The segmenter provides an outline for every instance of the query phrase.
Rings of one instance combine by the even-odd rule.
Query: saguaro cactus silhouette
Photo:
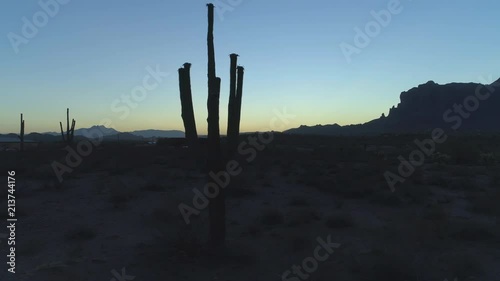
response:
[[[60,128],[63,142],[67,142],[65,143],[70,144],[73,142],[74,134],[74,130],[76,122],[73,118],[72,121],[71,127],[70,128],[69,121],[69,108],[67,108],[67,117],[66,136],[63,130],[62,122],[60,122]]]
[[[208,93],[207,104],[208,116],[207,120],[208,126],[207,157],[208,175],[213,174],[217,174],[223,169],[224,161],[221,147],[219,121],[219,108],[221,84],[221,79],[216,76],[215,54],[213,30],[214,24],[214,4],[207,4],[208,10],[208,28],[207,39],[208,61],[207,77],[208,79]],[[214,177],[208,176],[208,181],[212,184],[219,187],[217,196],[210,199],[209,210],[210,240],[213,246],[219,247],[224,245],[226,231],[225,216],[226,212],[225,205],[225,186],[219,186]],[[185,63],[183,68],[179,69],[179,85],[181,96],[182,116],[186,133],[186,138],[192,138],[193,143],[197,142],[196,128],[192,103],[189,71],[191,64]],[[236,76],[240,69],[237,65],[236,54],[231,54],[231,82],[230,95],[228,109],[228,122],[230,125],[231,137],[237,141],[239,130],[239,123],[241,103],[241,89],[243,77],[241,70],[241,77],[237,77],[239,82],[237,87]]]
[[[20,151],[24,151],[24,142],[25,126],[25,122],[23,118],[23,114],[21,112],[20,117],[20,135],[18,136],[20,140]]]

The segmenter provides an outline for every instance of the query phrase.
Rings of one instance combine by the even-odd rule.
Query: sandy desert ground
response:
[[[441,153],[425,158],[426,162],[392,192],[383,176],[386,171],[397,171],[400,155],[406,157],[416,148],[413,144],[414,136],[360,138],[298,137],[276,136],[275,140],[262,150],[255,149],[255,159],[248,161],[249,155],[241,155],[235,160],[241,165],[242,173],[233,177],[227,191],[227,249],[216,253],[208,247],[208,209],[201,210],[200,216],[193,216],[189,226],[185,223],[178,209],[180,203],[192,205],[193,187],[202,190],[207,178],[186,148],[176,147],[110,143],[99,146],[59,183],[51,166],[52,161],[64,159],[65,153],[60,147],[43,145],[37,150],[23,153],[5,152],[0,153],[2,178],[6,179],[8,170],[16,170],[16,275],[7,272],[8,230],[2,226],[0,249],[3,268],[0,280],[33,281],[86,281],[235,280],[293,280],[330,281],[356,280],[377,281],[381,280],[420,281],[464,280],[500,281],[500,226],[497,218],[500,213],[500,158],[499,137],[464,137],[451,139],[436,150]],[[318,239],[339,244],[324,261],[310,261],[320,243]],[[1,191],[1,218],[7,226],[7,184],[5,179]],[[293,273],[293,265],[301,266],[299,275]],[[309,271],[304,271],[303,262],[309,260],[309,266]],[[285,278],[281,277],[288,270],[292,272]]]

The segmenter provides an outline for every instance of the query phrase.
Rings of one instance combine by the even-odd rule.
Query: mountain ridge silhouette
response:
[[[450,83],[441,85],[431,81],[400,93],[400,102],[391,108],[387,117],[383,113],[380,118],[360,124],[342,126],[335,124],[310,126],[304,125],[283,132],[289,134],[314,135],[366,135],[389,134],[422,133],[427,133],[436,128],[440,128],[448,132],[463,133],[500,133],[500,127],[500,92],[500,78],[491,84],[469,83]],[[488,98],[481,100],[480,97],[484,97],[489,94]],[[461,111],[458,107],[462,107]]]

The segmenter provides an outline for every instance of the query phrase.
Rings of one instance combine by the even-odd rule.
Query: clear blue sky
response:
[[[251,131],[283,128],[269,128],[275,109],[284,109],[297,116],[285,127],[295,127],[301,125],[362,123],[378,117],[399,102],[400,92],[431,80],[439,83],[479,81],[480,76],[500,77],[498,48],[500,41],[498,34],[500,2],[492,0],[465,1],[401,0],[400,13],[392,15],[391,21],[348,63],[340,47],[342,41],[354,46],[355,26],[363,29],[373,18],[370,12],[387,9],[389,0],[242,0],[233,9],[215,17],[215,42],[218,74],[222,79],[221,106],[221,131],[225,133],[229,80],[229,54],[236,51],[240,56],[238,62],[246,68],[241,126],[243,131]],[[108,118],[116,130],[127,131],[141,129],[183,129],[180,111],[177,69],[185,62],[192,63],[193,97],[199,132],[206,133],[206,100],[207,94],[206,59],[207,1],[191,0],[72,0],[59,7],[59,11],[29,39],[18,45],[17,55],[11,43],[12,35],[23,36],[23,17],[33,24],[33,16],[42,9],[37,0],[0,1],[0,96],[0,133],[19,131],[19,113],[24,112],[28,132],[59,131],[58,123],[65,120],[65,110],[68,106],[79,127],[88,127]],[[133,88],[142,85],[148,66],[154,68],[158,65],[161,71],[171,73],[124,117],[122,112],[110,108],[114,101],[125,95],[130,96]],[[235,3],[239,1],[220,0],[226,3]]]

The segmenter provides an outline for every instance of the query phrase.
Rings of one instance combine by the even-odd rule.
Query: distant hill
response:
[[[150,138],[154,137],[163,138],[183,138],[184,136],[184,132],[177,130],[158,130],[151,129],[147,130],[143,130],[133,131],[129,133],[137,136],[141,136],[145,138]]]
[[[485,85],[474,83],[452,83],[444,85],[440,85],[431,81],[401,93],[399,105],[391,107],[388,116],[383,115],[379,118],[362,124],[343,126],[336,124],[330,125],[302,126],[283,132],[289,134],[318,135],[368,135],[390,133],[427,133],[436,128],[441,128],[448,132],[467,133],[500,133],[500,79],[489,85]],[[484,95],[491,94],[487,99],[480,100],[476,97],[476,93]],[[478,108],[474,108],[478,100]]]
[[[117,133],[119,134],[104,136],[104,141],[144,141],[145,139],[143,137],[139,136],[129,133]]]
[[[145,141],[152,138],[184,138],[184,132],[177,130],[156,130],[152,129],[148,130],[139,130],[131,132],[120,132],[112,128],[108,128],[101,125],[99,126],[93,126],[89,128],[83,128],[75,129],[75,140],[86,138],[97,138],[100,134],[104,139],[104,141]],[[28,140],[40,142],[57,142],[61,141],[61,132],[47,132],[45,133],[32,133],[25,135],[25,139]],[[0,138],[4,139],[4,141],[19,140],[16,133],[12,133],[10,134],[0,134]]]
[[[89,132],[96,132],[97,129],[101,132],[102,136],[106,136],[115,135],[119,133],[118,131],[112,128],[107,128],[104,126],[100,125],[98,126],[93,126],[89,128],[79,128],[75,129],[74,135],[77,136],[87,136],[92,134]],[[45,133],[41,133],[45,135],[61,136],[61,132],[47,132]]]
[[[184,132],[177,130],[161,130],[149,129],[147,130],[138,130],[126,133],[145,138],[159,137],[164,138],[173,138],[184,137]],[[118,134],[123,133],[116,130],[112,128],[108,128],[104,126],[101,125],[97,126],[93,126],[89,128],[83,128],[75,129],[75,136],[84,136],[89,137],[93,133],[97,132],[97,130],[101,132],[102,136],[115,136]],[[47,132],[46,134],[57,136],[60,136],[60,132]]]
[[[110,136],[119,134],[120,132],[112,128],[107,128],[104,126],[101,125],[97,126],[93,126],[89,128],[85,128],[75,129],[75,136],[83,136],[87,137],[92,136],[92,132],[96,132],[94,131],[99,130],[101,132],[102,136]]]

